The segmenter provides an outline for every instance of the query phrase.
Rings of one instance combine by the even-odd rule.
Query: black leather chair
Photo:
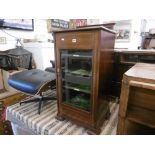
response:
[[[19,103],[23,104],[21,103],[26,103],[31,102],[38,101],[39,103],[38,113],[40,114],[43,101],[51,100],[55,100],[57,98],[53,97],[44,96],[43,93],[49,87],[51,87],[51,89],[55,89],[55,85],[56,81],[55,73],[45,71],[38,69],[33,69],[31,70],[26,70],[16,73],[12,75],[8,78],[8,84],[17,90],[23,92],[21,93],[27,94],[30,96],[32,96],[28,99],[24,100]]]

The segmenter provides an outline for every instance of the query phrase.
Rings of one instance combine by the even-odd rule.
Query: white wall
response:
[[[128,41],[116,41],[115,44],[115,48],[123,48],[132,49],[136,49],[140,46],[141,46],[142,39],[141,34],[141,32],[149,32],[149,29],[155,28],[155,19],[134,19],[130,20],[131,22],[131,29],[130,40]],[[127,27],[128,29],[129,24],[128,20],[123,20],[120,22],[124,21],[128,22],[127,23],[122,25],[122,27]],[[100,23],[107,22],[116,22],[114,23],[118,24],[116,23],[121,21],[106,21],[100,20],[102,21],[104,21]]]
[[[149,28],[150,29],[154,28],[155,30],[155,19],[147,19],[146,21],[146,25],[145,32],[149,32]]]
[[[130,41],[128,42],[115,42],[115,48],[122,48],[133,49],[137,49],[139,45],[140,47],[141,45],[142,39],[141,32],[149,32],[150,29],[155,29],[155,19],[137,19],[135,20],[131,20],[131,32]]]
[[[141,29],[141,20],[132,20],[131,35],[129,46],[128,50],[129,49],[138,49],[138,46],[142,45],[141,44],[141,36],[140,35],[141,31],[140,27]]]
[[[45,38],[49,38],[53,36],[47,32],[47,24],[45,19],[35,19],[34,22],[34,31],[25,31],[23,30],[3,29],[6,33],[3,32],[1,28],[0,29],[0,37],[6,37],[6,42],[8,43],[4,44],[0,44],[0,51],[3,51],[8,49],[15,48],[16,42],[15,38],[8,35],[9,34],[16,37],[19,38],[26,39],[30,39],[41,38],[45,40]],[[7,32],[8,34],[6,34]]]
[[[10,30],[6,29],[3,30],[6,32],[3,32],[0,28],[0,37],[6,37],[6,44],[0,44],[0,51],[4,51],[10,49],[15,48],[16,44],[16,40],[15,38],[8,35],[9,34],[16,37],[18,38],[27,39],[36,39],[36,38],[40,40],[46,41],[45,45],[47,42],[48,37],[49,38],[52,38],[52,36],[51,34],[47,32],[47,25],[46,20],[42,19],[36,19],[38,20],[34,20],[34,31],[15,30],[11,29]],[[45,69],[47,67],[51,66],[50,62],[48,61],[52,59],[53,59],[53,55],[52,53],[54,50],[52,45],[51,45],[48,54],[48,58],[49,60],[47,60],[48,62],[44,61],[44,63],[45,65],[40,69]],[[10,91],[14,91],[14,89],[10,87],[7,83],[7,81],[9,74],[8,72],[3,70],[3,76],[5,88]],[[40,57],[37,57],[40,59],[35,59],[39,62],[36,63],[38,63],[42,62],[42,60],[45,56],[47,59],[47,49],[46,47],[46,52],[41,52],[44,53],[44,56]],[[47,44],[52,44],[53,43],[49,43]],[[50,54],[50,50],[51,52],[51,57]],[[45,62],[47,63],[46,65]],[[7,32],[8,34],[6,34]],[[40,48],[39,50],[41,50]]]
[[[18,38],[30,39],[41,38],[42,40],[46,40],[48,38],[52,38],[51,33],[50,35],[47,31],[47,24],[45,19],[35,19],[34,22],[34,31],[12,30],[14,29],[8,30],[9,29],[4,29],[4,31]],[[128,42],[115,42],[115,48],[122,48],[133,49],[137,49],[141,44],[141,35],[140,37],[142,23],[140,18],[137,20],[131,20],[131,32],[130,41]],[[9,49],[14,48],[16,44],[16,42],[15,38],[12,37],[5,33],[0,29],[0,37],[6,37],[6,40],[7,44],[0,44],[0,51],[3,51]],[[147,21],[146,19],[146,24],[145,31],[148,32],[150,28],[155,28],[155,19],[148,19]],[[100,19],[100,23],[104,23],[102,21],[104,20]],[[67,20],[69,20],[68,18]],[[104,22],[106,22],[105,20]]]
[[[54,44],[49,42],[39,43],[41,42],[35,42],[33,43],[24,43],[24,48],[31,52],[35,61],[36,68],[44,70],[48,67],[52,66],[50,62],[50,60],[55,60],[54,53]]]

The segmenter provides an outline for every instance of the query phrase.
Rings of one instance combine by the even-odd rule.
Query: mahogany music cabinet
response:
[[[101,125],[105,119],[109,114],[109,107],[108,103],[104,101],[104,97],[109,93],[110,78],[112,69],[112,65],[114,48],[115,32],[109,29],[102,26],[94,26],[92,27],[87,27],[67,30],[57,31],[54,33],[55,39],[55,46],[56,68],[57,86],[58,112],[57,117],[58,119],[65,118],[73,121],[89,129],[87,133],[92,133],[99,134]]]

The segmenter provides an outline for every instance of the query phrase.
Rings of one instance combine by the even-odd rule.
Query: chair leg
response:
[[[39,103],[38,114],[40,115],[42,104],[42,99],[40,99]]]
[[[35,98],[33,99],[29,99],[25,101],[21,101],[20,104],[21,106],[22,103],[26,103],[39,101],[41,100],[39,98]]]
[[[56,100],[56,97],[52,97],[46,96],[44,97],[42,94],[42,92],[38,93],[40,94],[40,98],[35,98],[31,99],[31,98],[27,100],[23,101],[20,102],[20,106],[22,103],[26,103],[39,101],[38,115],[39,114],[41,113],[41,111],[43,101],[54,100]]]
[[[56,97],[42,97],[42,100],[45,101],[52,100],[56,100]]]

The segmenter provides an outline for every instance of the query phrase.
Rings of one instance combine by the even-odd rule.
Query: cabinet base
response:
[[[60,121],[64,121],[66,119],[63,117],[58,115],[54,118]]]
[[[108,111],[105,116],[105,119],[108,120],[109,119],[111,114],[110,111]]]
[[[101,131],[100,129],[88,129],[87,132],[88,135],[99,135]]]

